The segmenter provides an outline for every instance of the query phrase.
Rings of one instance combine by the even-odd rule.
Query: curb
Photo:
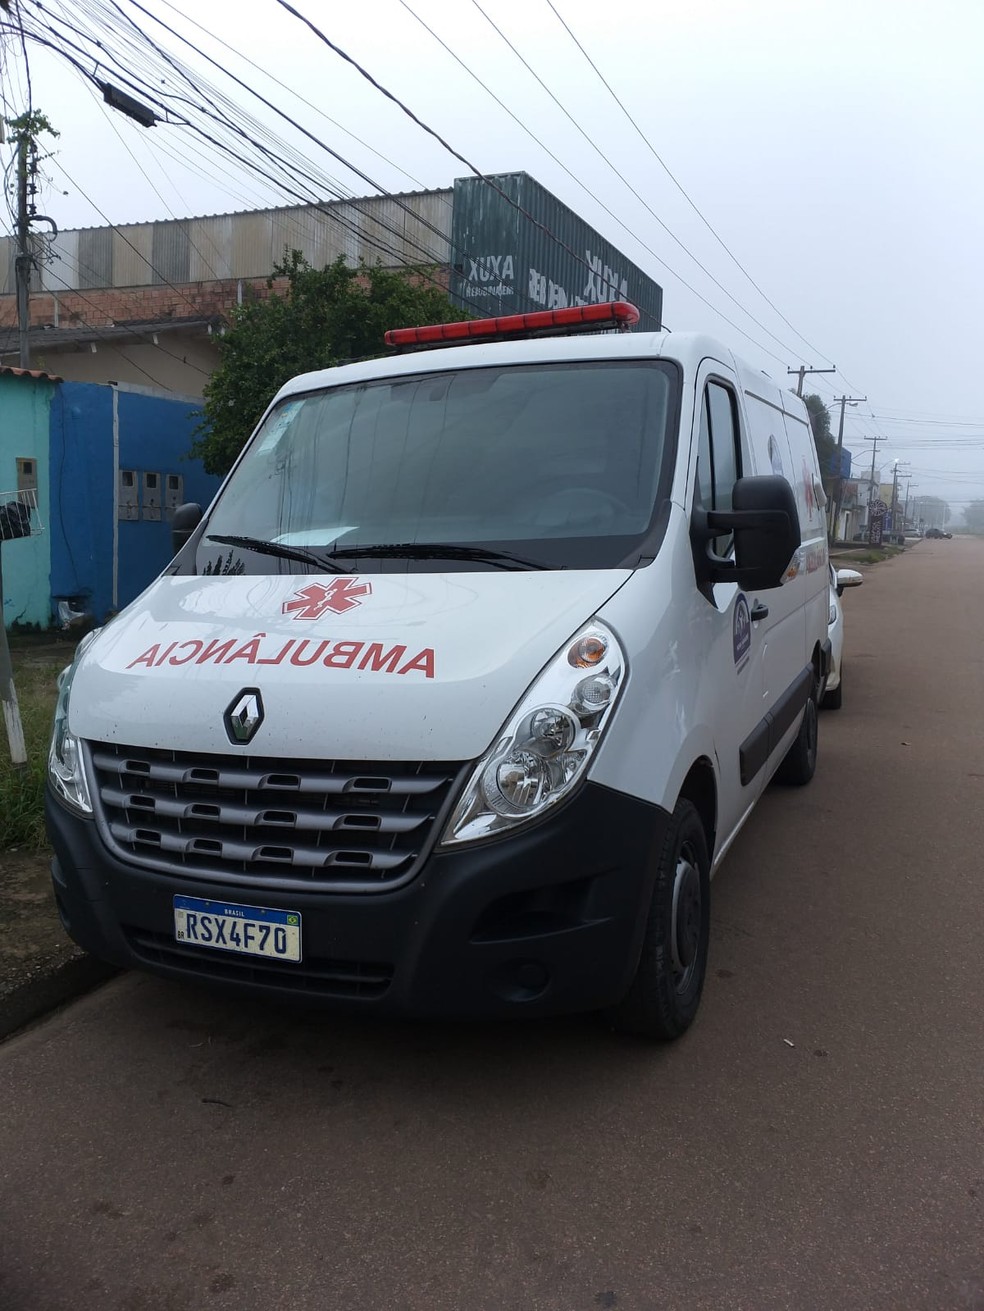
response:
[[[80,952],[18,985],[0,999],[0,1042],[58,1007],[105,982],[120,972],[116,967],[107,964],[87,954]]]

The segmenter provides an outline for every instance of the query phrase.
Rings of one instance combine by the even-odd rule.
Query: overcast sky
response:
[[[482,172],[527,170],[663,285],[665,322],[673,329],[709,330],[782,382],[787,366],[837,364],[838,374],[815,377],[811,386],[823,395],[867,396],[867,403],[847,410],[845,445],[867,466],[874,434],[889,437],[878,462],[888,475],[894,458],[909,462],[914,494],[944,495],[956,506],[984,494],[984,400],[979,396],[984,216],[984,5],[978,0],[732,0],[646,1],[553,0],[557,10],[640,126],[643,141],[544,0],[478,0],[580,127],[580,132],[469,0],[366,0],[353,4],[296,0],[296,6]],[[467,170],[273,0],[141,0],[387,189],[446,186]],[[102,224],[91,200],[115,223],[228,211],[290,201],[247,178],[217,176],[184,129],[164,125],[147,130],[103,107],[87,83],[55,55],[29,45],[33,100],[62,132],[40,207],[64,228]],[[557,164],[416,21],[417,13],[562,162]],[[24,109],[23,56],[8,37],[2,87],[8,104]],[[334,125],[179,17],[182,10],[336,121]],[[208,78],[295,143],[291,130],[211,68]],[[356,195],[370,191],[365,183],[308,142],[309,157]],[[26,13],[89,11],[98,0],[23,0]],[[194,58],[123,0],[123,7],[162,44]],[[713,228],[766,297],[754,287],[706,225]],[[579,183],[604,201],[626,227],[601,210]]]

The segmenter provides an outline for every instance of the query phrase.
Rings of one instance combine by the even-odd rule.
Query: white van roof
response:
[[[654,333],[587,333],[539,337],[405,352],[299,375],[285,384],[274,399],[340,385],[423,373],[524,363],[545,363],[623,359],[665,359],[680,363],[685,373],[692,376],[706,358],[721,360],[736,371],[743,390],[803,421],[806,417],[805,403],[790,389],[780,386],[773,378],[736,357],[720,340],[699,332],[662,332]]]
[[[541,337],[407,352],[300,375],[286,383],[278,394],[278,398],[325,387],[386,377],[510,364],[621,359],[667,359],[679,362],[686,372],[694,372],[704,358],[713,357],[734,365],[733,353],[716,339],[699,333],[634,333],[590,333]]]

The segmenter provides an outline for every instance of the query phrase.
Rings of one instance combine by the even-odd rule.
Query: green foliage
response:
[[[836,441],[831,432],[831,415],[819,394],[808,394],[802,398],[809,412],[811,426],[817,451],[821,476],[825,483],[830,478],[834,476],[833,462],[836,452]]]
[[[16,770],[11,764],[6,736],[0,726],[0,851],[13,846],[39,848],[45,845],[43,802],[48,749],[56,696],[56,674],[66,660],[62,659],[36,661],[15,661],[15,683],[28,757],[28,765]]]
[[[46,116],[39,110],[30,110],[21,115],[14,118],[5,118],[3,122],[9,130],[10,141],[16,144],[25,139],[31,141],[44,133],[56,138],[60,136],[59,132],[55,130]]]
[[[234,312],[232,329],[220,340],[221,362],[205,387],[204,419],[192,453],[202,459],[209,473],[224,474],[232,464],[275,392],[294,375],[353,360],[384,354],[383,335],[388,328],[448,322],[462,316],[426,271],[394,271],[363,263],[357,268],[348,267],[343,257],[323,269],[315,269],[295,250],[274,269],[273,279],[288,279],[285,292],[247,301]]]

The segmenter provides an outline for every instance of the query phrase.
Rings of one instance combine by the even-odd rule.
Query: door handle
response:
[[[769,610],[768,606],[756,600],[751,609],[750,614],[751,621],[757,621],[765,619],[769,615]]]

